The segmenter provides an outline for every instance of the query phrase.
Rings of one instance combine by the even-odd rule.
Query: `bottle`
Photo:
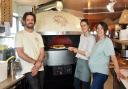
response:
[[[12,78],[14,78],[15,74],[15,68],[14,64],[15,64],[13,60],[11,60],[11,64],[10,73]]]
[[[128,30],[128,24],[126,27],[126,30]]]

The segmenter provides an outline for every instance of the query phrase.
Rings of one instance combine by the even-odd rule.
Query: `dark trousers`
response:
[[[74,78],[74,85],[75,89],[90,89],[90,83],[89,82],[81,81],[80,79],[76,78]]]
[[[91,89],[104,89],[104,84],[106,81],[108,77],[109,76],[104,74],[98,73],[93,73],[93,79],[91,87]]]
[[[44,71],[39,71],[37,75],[33,77],[31,74],[31,72],[25,74],[25,79],[26,77],[27,82],[29,85],[29,89],[43,89],[44,81]]]

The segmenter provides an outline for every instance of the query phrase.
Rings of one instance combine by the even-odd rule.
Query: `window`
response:
[[[20,18],[18,22],[19,26],[18,30],[20,31],[24,29],[23,25],[22,27],[21,19]]]
[[[10,29],[11,35],[16,33],[17,31],[17,27],[18,29],[17,24],[17,17],[13,16],[12,21],[12,27]]]

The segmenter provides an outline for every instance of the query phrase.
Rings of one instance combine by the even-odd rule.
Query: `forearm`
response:
[[[117,75],[118,80],[120,81],[120,78],[125,79],[126,77],[122,74],[121,73],[119,67],[118,62],[116,58],[116,56],[110,56],[113,58],[111,58],[114,64],[115,70],[115,71]]]
[[[16,48],[17,53],[19,57],[23,59],[25,61],[30,63],[35,64],[35,60],[29,56],[25,53],[24,54],[24,50],[23,47],[18,47],[20,48]]]
[[[43,62],[44,58],[44,54],[40,54],[38,57],[37,61]]]
[[[17,55],[25,61],[30,63],[35,64],[35,60],[24,53],[21,53]]]
[[[41,69],[39,68],[43,65],[44,55],[44,48],[41,48],[40,51],[40,53],[36,61],[35,66],[37,69]]]
[[[118,62],[116,56],[112,56],[111,58],[114,65],[115,72],[118,73],[119,73],[119,67]]]
[[[84,51],[74,47],[69,47],[68,50],[73,51],[75,53],[82,54],[80,55],[87,56],[87,57],[91,55],[90,54],[88,51]]]
[[[77,49],[77,53],[78,53],[84,56],[89,57],[90,55],[91,54],[87,51],[84,51]]]
[[[41,48],[40,51],[40,53],[38,57],[37,61],[43,62],[44,58],[44,53],[45,55],[44,50],[44,48]]]
[[[77,49],[77,53],[82,54],[80,55],[86,56],[85,51],[84,51]]]

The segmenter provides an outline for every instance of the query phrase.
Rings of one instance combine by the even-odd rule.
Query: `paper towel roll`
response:
[[[119,40],[128,40],[128,30],[124,29],[125,30],[120,30],[119,36]]]
[[[0,61],[0,82],[1,82],[7,79],[7,62],[5,61]]]

